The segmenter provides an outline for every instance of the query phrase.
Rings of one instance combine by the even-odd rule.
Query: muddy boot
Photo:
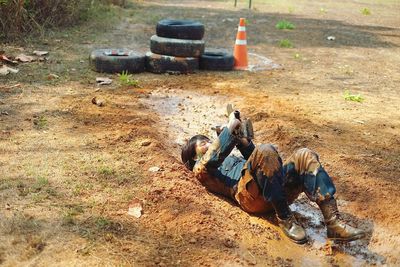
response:
[[[330,239],[340,241],[351,241],[363,238],[365,236],[365,232],[359,229],[353,227],[349,225],[340,218],[337,206],[336,200],[332,197],[331,199],[325,200],[318,204],[321,210],[324,217],[327,228],[327,237]]]
[[[277,216],[279,226],[287,237],[292,241],[298,244],[303,244],[307,242],[307,238],[306,233],[302,226],[298,223],[294,215],[292,213],[287,219],[283,220],[281,219]]]

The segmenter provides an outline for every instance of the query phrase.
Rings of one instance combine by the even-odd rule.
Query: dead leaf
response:
[[[6,86],[0,86],[0,89],[6,89],[7,90],[18,87],[21,87],[21,84],[14,84],[16,85]]]
[[[142,205],[140,200],[138,199],[134,199],[130,202],[129,207],[127,214],[136,218],[140,218],[142,215]]]
[[[51,80],[60,78],[61,77],[55,74],[49,74],[48,76],[48,80]]]
[[[50,52],[46,51],[42,51],[37,50],[33,51],[33,55],[34,54],[38,56],[43,56],[48,54]]]
[[[28,56],[24,54],[19,54],[19,55],[15,57],[15,60],[25,63],[27,62],[31,62],[35,60],[35,58],[31,56]]]
[[[4,55],[4,51],[0,51],[0,61],[4,61],[10,64],[14,65],[18,64],[18,62],[10,59],[6,56]]]
[[[19,70],[17,69],[11,68],[5,65],[4,65],[0,67],[0,75],[4,76],[10,74],[8,73],[12,73],[14,74],[19,72]]]
[[[104,77],[96,77],[96,82],[100,85],[108,85],[112,83],[112,80],[110,78]]]

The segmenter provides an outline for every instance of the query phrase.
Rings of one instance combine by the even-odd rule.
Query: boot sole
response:
[[[303,244],[307,242],[308,240],[307,236],[305,239],[299,240],[292,239],[287,235],[286,234],[284,231],[281,231],[287,239],[288,239],[293,242],[297,244]]]
[[[361,239],[365,237],[365,233],[361,233],[363,234],[356,235],[350,238],[346,238],[334,237],[329,237],[328,235],[328,239],[335,241],[348,242],[357,240]]]
[[[297,244],[305,244],[308,240],[308,238],[301,240],[295,240],[291,239],[288,237],[287,237],[289,240]]]

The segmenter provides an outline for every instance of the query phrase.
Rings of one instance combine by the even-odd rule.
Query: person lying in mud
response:
[[[303,191],[311,201],[317,203],[323,215],[327,229],[327,237],[332,240],[349,241],[363,238],[365,234],[362,230],[354,228],[341,219],[338,212],[337,202],[334,197],[336,189],[331,178],[322,166],[316,153],[306,148],[296,150],[284,163],[273,145],[265,144],[255,146],[250,138],[243,136],[245,123],[240,120],[240,112],[230,112],[228,126],[221,128],[217,139],[213,142],[207,137],[203,135],[195,135],[182,147],[181,156],[183,162],[188,169],[194,172],[196,178],[211,192],[223,195],[232,199],[245,211],[251,213],[265,213],[271,211],[275,211],[279,227],[290,240],[300,244],[307,242],[307,236],[305,231],[297,221],[289,206]],[[234,147],[238,148],[243,157],[230,155]]]

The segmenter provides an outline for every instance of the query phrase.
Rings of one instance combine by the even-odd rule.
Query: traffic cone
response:
[[[240,23],[239,23],[237,35],[234,50],[234,57],[235,61],[234,65],[234,69],[241,70],[245,70],[248,66],[247,44],[246,37],[245,18],[240,18]]]

